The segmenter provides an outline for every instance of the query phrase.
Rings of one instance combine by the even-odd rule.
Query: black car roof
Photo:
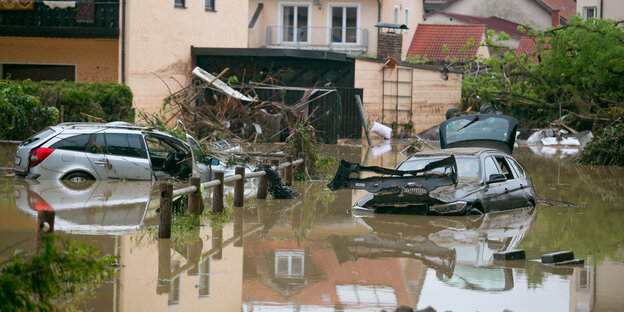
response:
[[[453,155],[456,156],[477,156],[483,152],[500,153],[500,151],[495,149],[490,148],[468,147],[462,147],[460,148],[451,148],[439,150],[434,150],[419,152],[409,157],[407,160],[414,158],[424,157],[447,156]]]

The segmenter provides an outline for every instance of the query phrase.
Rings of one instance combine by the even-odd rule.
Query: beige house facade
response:
[[[56,78],[84,82],[116,82],[128,85],[134,94],[133,102],[135,110],[150,113],[158,112],[167,96],[189,84],[192,78],[190,72],[199,63],[192,51],[197,48],[224,49],[268,54],[280,53],[288,56],[293,51],[339,53],[351,59],[361,57],[375,58],[379,47],[378,33],[390,32],[395,42],[394,47],[404,60],[417,25],[423,21],[423,2],[418,0],[342,0],[338,1],[318,0],[303,1],[253,0],[171,0],[137,1],[131,0],[105,1],[96,0],[93,21],[75,23],[74,27],[64,27],[64,22],[37,27],[18,21],[11,27],[0,26],[0,72],[3,78],[23,72],[26,79],[33,68],[41,73],[50,72],[50,67],[61,67],[65,74]],[[364,101],[372,121],[376,119],[376,111],[386,111],[377,107],[383,104],[379,97],[382,80],[375,81],[361,61],[357,61],[358,65],[350,67],[350,78],[344,87],[365,88]],[[428,111],[432,107],[444,107],[459,101],[439,97],[434,91],[430,99],[422,97],[423,86],[415,84],[409,104],[413,113]],[[68,1],[63,7],[47,2],[35,2],[34,19],[55,14],[64,14],[69,22],[76,18],[78,2]],[[418,69],[425,75],[441,76],[439,69]],[[380,22],[386,25],[403,25],[403,29],[381,28],[375,27]],[[304,57],[294,60],[304,65],[308,60]],[[414,74],[414,83],[420,83],[419,74]],[[461,91],[459,86],[453,84],[454,94]],[[232,64],[218,64],[220,70]],[[435,109],[428,114],[437,114]]]
[[[616,20],[620,20],[624,19],[624,1],[616,0],[577,0],[577,14],[581,15],[584,19],[595,18],[600,18]]]

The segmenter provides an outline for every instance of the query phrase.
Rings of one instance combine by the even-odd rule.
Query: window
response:
[[[275,277],[289,278],[304,277],[304,251],[275,251]]]
[[[359,11],[359,5],[336,5],[330,4],[329,6],[331,14],[329,25],[330,23],[331,43],[358,43],[358,37]]]
[[[405,11],[404,24],[407,26],[409,22],[409,8],[405,8]]]
[[[583,10],[583,16],[585,20],[589,20],[591,18],[597,18],[597,8],[595,7],[584,7]]]
[[[0,73],[2,79],[23,80],[29,79],[35,81],[43,81],[47,80],[58,81],[64,80],[71,81],[76,81],[76,65],[56,65],[58,64],[50,65],[28,64],[0,64]]]
[[[501,172],[500,171],[496,162],[495,162],[493,157],[487,157],[485,161],[485,172],[486,182],[492,174],[498,174]]]
[[[216,11],[216,6],[215,4],[216,0],[205,0],[205,10],[208,11]]]
[[[89,152],[94,153],[102,154],[106,153],[106,145],[103,134],[96,134],[89,148]]]
[[[282,42],[302,43],[301,42],[307,43],[309,39],[308,35],[310,8],[308,4],[280,4],[280,37]]]
[[[526,177],[524,170],[521,165],[514,160],[513,159],[509,159],[509,163],[510,163],[512,167],[514,167],[517,173],[517,176],[522,178]]]
[[[506,157],[496,157],[496,159],[499,165],[499,167],[502,171],[502,175],[503,173],[505,175],[507,179],[515,179],[514,174],[511,168],[505,158]]]
[[[123,156],[138,157],[146,157],[146,156],[142,148],[141,140],[141,136],[137,134],[107,133],[105,135],[107,154]]]
[[[77,135],[63,139],[58,142],[49,147],[53,149],[58,149],[74,151],[80,151],[84,152],[90,137],[90,134],[83,134],[81,135]]]
[[[177,8],[186,8],[186,0],[174,0],[174,7]]]
[[[394,6],[394,24],[398,24],[399,8],[399,6]]]

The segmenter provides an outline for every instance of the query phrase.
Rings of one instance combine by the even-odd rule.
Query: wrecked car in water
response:
[[[206,157],[199,145],[191,136],[187,135],[187,143],[166,133],[147,127],[133,125],[125,122],[112,122],[110,123],[65,123],[47,128],[24,141],[18,146],[14,160],[14,172],[16,176],[40,180],[67,180],[77,182],[87,180],[113,179],[136,180],[146,180],[175,178],[187,179],[193,172],[204,181],[210,180],[210,165],[216,163]]]
[[[526,207],[532,209],[536,203],[536,196],[532,183],[523,167],[510,155],[513,150],[517,125],[516,119],[502,115],[477,114],[457,117],[447,120],[440,125],[440,144],[442,149],[416,153],[402,162],[394,169],[371,166],[363,166],[342,160],[335,176],[328,188],[335,191],[344,188],[367,190],[369,193],[355,203],[354,209],[382,213],[393,213],[435,215],[453,215],[476,214]],[[352,177],[353,174],[366,171],[376,173],[381,175],[363,178]]]

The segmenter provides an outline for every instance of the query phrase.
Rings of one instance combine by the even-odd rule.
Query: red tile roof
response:
[[[483,40],[485,33],[485,25],[472,25],[474,24],[460,25],[424,24],[419,24],[416,30],[408,52],[408,56],[415,56],[413,55],[423,56],[430,60],[463,59],[472,57],[476,55],[478,50],[478,44]],[[463,49],[470,38],[474,38],[475,46],[469,49]],[[448,52],[444,52],[443,45],[446,45]]]
[[[515,23],[505,19],[500,18],[495,16],[487,17],[473,16],[440,11],[435,11],[427,14],[425,17],[435,14],[441,14],[452,18],[458,20],[465,22],[469,24],[484,24],[487,30],[492,30],[498,32],[503,31],[512,37],[519,38],[525,34],[518,30],[518,26],[522,26],[521,24]]]
[[[535,43],[531,38],[525,36],[520,39],[519,45],[517,49],[517,54],[529,54],[535,52],[536,52],[536,48]]]
[[[576,2],[573,0],[532,0],[543,8],[550,14],[553,9],[559,9],[561,18],[567,21],[572,14],[576,12]]]

